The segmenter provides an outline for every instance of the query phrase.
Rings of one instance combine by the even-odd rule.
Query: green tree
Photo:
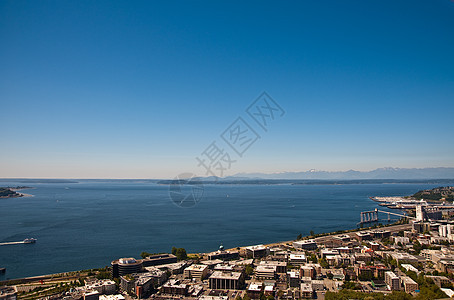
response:
[[[301,233],[299,234],[298,235],[296,239],[297,240],[301,240],[302,238],[302,234]]]
[[[318,261],[317,256],[315,254],[311,253],[309,256],[309,261],[313,263],[317,263]]]
[[[321,267],[326,269],[329,268],[329,265],[327,261],[323,258],[321,259],[319,259],[319,263]]]
[[[422,247],[419,241],[417,240],[416,240],[413,245],[413,249],[415,250],[415,254],[418,255],[419,255],[422,249]]]
[[[313,230],[311,230],[310,233],[311,236],[314,236],[315,234]]]
[[[187,254],[185,249],[183,248],[178,248],[175,255],[176,255],[178,260],[183,260],[187,259]]]
[[[110,272],[106,271],[100,271],[96,274],[96,278],[99,279],[110,279],[111,277],[111,276]]]
[[[251,276],[253,274],[254,270],[252,266],[253,265],[247,264],[249,265],[246,265],[245,271],[248,276]]]

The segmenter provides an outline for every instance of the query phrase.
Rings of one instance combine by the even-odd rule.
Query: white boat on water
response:
[[[26,244],[28,244],[35,243],[37,240],[33,238],[28,238],[24,239],[23,243]]]

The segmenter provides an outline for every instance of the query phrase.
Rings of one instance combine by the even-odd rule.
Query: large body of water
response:
[[[7,267],[7,273],[0,276],[0,280],[106,266],[113,260],[122,257],[139,257],[141,252],[169,252],[173,246],[186,248],[188,252],[205,252],[217,250],[221,243],[227,248],[294,239],[300,233],[306,235],[312,230],[317,233],[355,228],[361,211],[374,209],[378,206],[368,196],[409,195],[419,190],[439,186],[440,184],[350,184],[331,185],[327,184],[301,185],[282,184],[278,185],[206,185],[203,199],[193,208],[180,208],[170,200],[167,186],[151,182],[117,181],[80,181],[76,183],[26,183],[35,188],[22,191],[35,195],[31,197],[0,199],[0,242],[17,241],[32,237],[38,239],[37,244],[27,244],[0,246],[0,267]],[[17,186],[25,183],[2,181],[0,186]]]

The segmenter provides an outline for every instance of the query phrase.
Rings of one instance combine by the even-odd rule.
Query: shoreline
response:
[[[0,196],[0,199],[6,199],[15,198],[30,197],[34,197],[34,195],[25,193],[16,192],[17,194],[18,195],[4,196]]]
[[[19,197],[34,197],[34,195],[25,193],[21,193],[19,191],[18,194],[22,195]]]
[[[26,277],[14,278],[0,281],[0,285],[16,285],[15,281],[16,282],[20,282],[16,284],[28,283],[45,279],[52,278],[50,279],[69,277],[73,278],[77,275],[73,273],[81,273],[102,268],[104,267],[93,267],[93,268],[84,270],[68,271],[46,274],[32,276]],[[324,238],[331,237],[329,238],[335,237],[339,235],[344,235],[352,233],[359,231],[376,229],[381,228],[387,228],[398,227],[399,231],[403,227],[412,226],[409,224],[398,224],[396,221],[395,223],[379,226],[372,226],[363,228],[347,229],[340,232],[336,231],[336,232],[321,233],[314,237],[308,236],[303,237],[301,240],[310,240],[312,239],[316,241],[318,240],[321,242]],[[294,242],[297,239],[292,240],[262,244],[266,247],[274,247]],[[206,255],[212,252],[201,252],[197,253],[187,253],[188,256],[193,255]],[[249,246],[240,246],[232,248],[226,249],[226,251],[232,251],[247,247]]]

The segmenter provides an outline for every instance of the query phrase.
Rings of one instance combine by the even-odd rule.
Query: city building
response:
[[[248,288],[247,291],[248,296],[252,299],[260,299],[261,293],[263,292],[264,288],[264,287],[263,283],[251,283]]]
[[[184,272],[184,277],[187,278],[193,278],[201,280],[205,278],[207,276],[208,272],[208,267],[207,265],[199,264],[193,264],[185,269]]]
[[[236,271],[235,270],[238,266],[226,264],[218,264],[213,267],[214,271],[232,272]]]
[[[275,287],[274,283],[269,283],[265,282],[264,289],[264,295],[267,296],[272,297],[270,296],[274,297],[275,293]]]
[[[401,264],[401,268],[402,267],[407,271],[412,271],[416,273],[419,273],[419,270],[412,265],[410,264]]]
[[[276,266],[268,265],[258,265],[256,268],[256,277],[260,279],[275,279],[276,275],[277,268]]]
[[[11,286],[0,286],[0,299],[3,300],[16,300],[17,298],[17,290],[15,287]]]
[[[351,238],[350,237],[349,235],[340,235],[333,237],[335,238],[342,241],[343,242],[349,242]]]
[[[449,279],[445,276],[440,276],[426,275],[426,277],[432,279],[437,286],[440,287],[447,285],[449,285],[451,283]]]
[[[175,263],[160,265],[158,265],[157,268],[164,271],[169,271],[172,275],[177,274],[182,274],[187,265],[187,262],[183,261],[180,262]]]
[[[313,298],[313,291],[311,283],[302,283],[301,282],[300,287],[301,298],[305,299],[309,299]]]
[[[361,266],[356,266],[355,269],[356,275],[359,280],[371,280],[374,276],[374,270],[369,266],[363,265],[359,265]]]
[[[121,259],[117,260],[111,262],[112,270],[112,278],[116,278],[123,275],[140,272],[141,271],[143,267],[142,262],[141,260],[137,260],[133,258],[119,258]]]
[[[156,268],[152,269],[154,267],[146,267],[150,271],[142,273],[138,273],[128,274],[124,276],[120,276],[121,281],[120,286],[122,290],[135,295],[140,298],[145,296],[149,294],[153,290],[157,287],[163,284],[167,278],[166,272],[160,270]]]
[[[324,281],[322,280],[313,280],[312,279],[311,284],[313,291],[323,291],[325,287],[324,285]]]
[[[206,295],[202,295],[197,299],[200,300],[227,300],[230,298],[227,296],[214,296]]]
[[[372,238],[370,234],[370,233],[363,231],[359,232],[356,232],[357,239],[360,241],[362,241],[371,240]]]
[[[83,299],[86,300],[99,300],[100,293],[98,291],[94,290],[92,291],[88,291],[84,293],[83,294]]]
[[[177,263],[177,258],[175,255],[171,254],[155,254],[157,255],[152,255],[145,258],[142,261],[144,267],[160,265],[168,264]]]
[[[268,247],[265,246],[261,244],[261,245],[250,246],[245,248],[246,252],[246,256],[249,258],[258,258],[267,256],[269,251]]]
[[[161,293],[170,295],[185,296],[189,293],[188,292],[189,285],[181,283],[179,280],[170,280],[165,283],[165,284],[161,286],[160,291],[161,289]]]
[[[238,259],[239,257],[239,251],[227,251],[223,249],[225,248],[221,245],[218,251],[212,252],[207,255],[208,260],[214,260],[218,259],[223,260],[231,260]]]
[[[214,271],[212,275],[209,278],[209,285],[210,289],[221,289],[238,290],[244,288],[244,277],[243,273],[239,272]]]
[[[315,279],[316,273],[316,271],[314,267],[313,266],[309,266],[305,265],[307,266],[301,266],[300,269],[300,276],[303,277],[309,277],[313,279]]]
[[[392,271],[388,271],[386,272],[385,273],[385,281],[391,290],[400,290],[400,280],[398,276],[393,272]]]
[[[396,236],[398,237],[394,237],[394,244],[397,245],[400,243],[403,245],[406,245],[410,243],[410,241],[408,237],[404,237]]]
[[[300,284],[301,283],[299,274],[297,272],[291,271],[287,273],[288,282],[290,287],[294,288],[298,288]]]
[[[125,300],[125,297],[123,295],[119,294],[115,294],[113,295],[99,295],[99,300]]]
[[[371,236],[376,239],[381,239],[390,237],[391,233],[389,230],[377,230],[379,229],[370,231]]]
[[[322,258],[326,258],[328,256],[334,256],[339,254],[339,251],[338,250],[330,249],[322,249],[320,252],[321,259]]]
[[[355,259],[355,261],[359,262],[361,261],[367,264],[371,262],[371,258],[372,258],[370,254],[366,252],[367,253],[355,253],[353,254]]]
[[[418,262],[418,259],[414,256],[404,252],[392,252],[388,254],[392,257],[392,259],[396,260],[396,262],[400,264],[405,263],[414,263]]]
[[[423,205],[416,205],[415,209],[416,211],[416,221],[424,221],[428,218],[427,217],[425,213],[425,210]]]
[[[283,274],[287,273],[287,263],[282,261],[260,261],[260,265],[271,266],[276,266],[276,273]]]
[[[414,280],[407,276],[402,276],[404,277],[401,277],[402,282],[404,286],[404,291],[407,293],[411,293],[416,291],[417,289],[418,291],[418,285]]]
[[[114,294],[116,291],[116,285],[114,281],[106,279],[107,280],[95,280],[88,282],[86,282],[85,287],[88,290],[95,290],[99,292],[99,294]]]
[[[294,266],[301,266],[305,264],[306,262],[306,256],[303,254],[290,254],[289,259],[289,263]]]
[[[367,244],[369,244],[371,250],[376,251],[378,251],[380,247],[380,244],[376,242],[371,241]]]
[[[298,249],[309,250],[313,250],[317,249],[317,245],[315,241],[316,240],[311,239],[309,240],[304,240],[296,241],[292,243],[294,248]]]

